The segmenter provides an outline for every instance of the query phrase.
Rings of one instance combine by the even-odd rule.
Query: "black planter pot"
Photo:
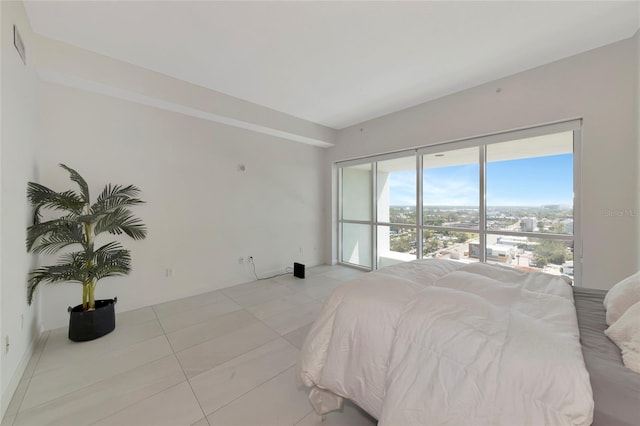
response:
[[[82,311],[82,305],[78,305],[72,308],[68,308],[70,315],[69,328],[69,332],[68,336],[70,340],[79,342],[92,340],[103,336],[109,333],[115,329],[115,311],[114,306],[117,301],[117,297],[113,299],[99,300],[95,300],[95,310],[87,311]]]

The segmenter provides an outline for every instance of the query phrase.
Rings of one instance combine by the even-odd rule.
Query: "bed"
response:
[[[310,388],[309,398],[316,412],[322,414],[340,408],[344,398],[350,399],[378,420],[380,425],[456,424],[533,425],[618,425],[637,424],[638,390],[640,375],[619,373],[630,379],[619,393],[609,394],[610,382],[619,383],[617,376],[608,377],[606,370],[599,376],[587,368],[613,368],[589,350],[594,347],[611,355],[609,346],[593,339],[604,336],[600,331],[587,338],[582,329],[597,330],[596,321],[577,319],[576,310],[602,296],[594,293],[577,293],[574,305],[574,288],[561,278],[539,273],[528,273],[505,267],[478,263],[468,264],[446,260],[426,259],[388,267],[359,277],[338,287],[327,300],[318,318],[311,328],[301,351],[298,367],[300,380]],[[599,411],[600,403],[608,407]]]

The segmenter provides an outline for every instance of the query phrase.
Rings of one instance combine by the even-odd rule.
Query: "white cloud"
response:
[[[423,187],[423,203],[426,205],[445,205],[468,206],[477,206],[479,201],[478,186],[471,184],[467,181],[448,180],[440,182],[424,182]]]
[[[416,206],[416,180],[415,173],[405,172],[407,173],[391,173],[389,179],[390,201],[390,205],[412,206]]]

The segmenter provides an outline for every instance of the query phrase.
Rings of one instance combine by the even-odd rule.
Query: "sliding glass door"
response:
[[[371,164],[366,163],[348,167],[341,168],[341,242],[341,262],[372,269],[372,222],[373,218],[372,207],[372,195],[373,181],[372,177],[373,169]]]
[[[575,121],[426,147],[404,152],[338,163],[339,179],[339,262],[369,269],[375,269],[400,262],[423,258],[449,259],[462,262],[484,262],[497,263],[525,270],[539,270],[578,279],[580,262],[573,263],[574,258],[579,258],[581,249],[579,229],[580,121]]]
[[[457,260],[478,261],[479,259],[469,248],[479,244],[480,202],[479,166],[480,160],[478,147],[474,147],[443,151],[441,146],[422,155],[422,169],[423,247],[422,254],[424,258],[447,258]]]
[[[376,223],[377,235],[375,260],[378,268],[401,262],[417,259],[416,174],[416,164],[415,155],[407,157],[396,158],[376,162],[376,206],[377,212]]]

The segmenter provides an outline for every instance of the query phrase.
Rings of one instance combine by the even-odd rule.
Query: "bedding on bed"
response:
[[[310,400],[319,414],[339,408],[342,397],[351,399],[379,420],[381,425],[453,424],[534,425],[543,424],[566,425],[588,425],[592,422],[593,400],[581,350],[571,287],[560,278],[479,263],[470,264],[430,259],[392,266],[364,275],[337,288],[327,300],[318,319],[311,328],[301,352],[298,368],[303,383],[311,388]]]

